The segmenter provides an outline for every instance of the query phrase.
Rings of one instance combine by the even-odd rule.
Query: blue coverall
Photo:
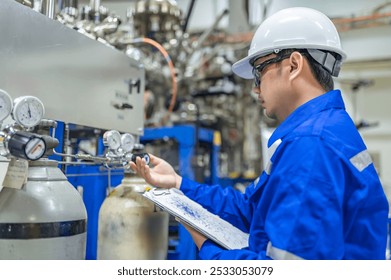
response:
[[[180,189],[189,197],[198,202],[206,208],[249,234],[249,247],[236,250],[226,250],[208,239],[199,250],[200,259],[367,259],[385,259],[387,236],[388,203],[375,169],[364,143],[353,122],[347,113],[339,90],[333,90],[313,99],[299,107],[285,120],[276,129],[269,140],[270,161],[260,177],[248,186],[244,194],[231,188],[205,185],[183,178]]]

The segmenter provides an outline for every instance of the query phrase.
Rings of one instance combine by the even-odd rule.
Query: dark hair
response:
[[[318,82],[323,88],[326,92],[327,92],[334,89],[334,82],[332,76],[329,71],[326,70],[321,64],[314,60],[307,50],[303,49],[284,49],[284,50],[279,51],[278,56],[280,56],[297,51],[299,52],[306,57],[308,61],[313,75]]]

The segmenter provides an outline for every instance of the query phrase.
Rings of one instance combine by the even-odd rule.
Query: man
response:
[[[150,168],[139,157],[136,164],[130,166],[151,184],[163,188],[179,187],[184,194],[249,234],[249,247],[238,250],[225,250],[193,230],[189,229],[198,248],[201,259],[385,259],[387,232],[388,203],[373,164],[364,143],[347,113],[339,90],[334,90],[332,76],[338,76],[341,64],[346,57],[341,48],[339,36],[332,22],[320,12],[306,8],[290,8],[278,12],[264,21],[254,35],[248,55],[233,65],[233,72],[246,79],[255,78],[255,90],[267,115],[278,120],[280,124],[269,140],[269,163],[259,178],[247,187],[244,195],[230,188],[203,185],[179,176],[169,164],[161,159],[151,156],[151,163],[154,167]]]

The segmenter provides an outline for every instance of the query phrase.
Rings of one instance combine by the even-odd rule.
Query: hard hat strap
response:
[[[312,58],[320,64],[333,76],[338,77],[341,67],[342,62],[341,59],[338,59],[333,54],[329,52],[316,49],[307,49],[308,53],[310,54]]]

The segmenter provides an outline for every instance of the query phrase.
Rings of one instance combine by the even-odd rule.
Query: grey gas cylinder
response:
[[[5,188],[0,192],[0,259],[33,259],[44,260],[55,259],[59,260],[72,259],[85,259],[86,245],[86,233],[87,213],[81,195],[68,181],[65,175],[57,166],[58,162],[45,159],[29,162],[27,182],[23,185],[21,189]]]

